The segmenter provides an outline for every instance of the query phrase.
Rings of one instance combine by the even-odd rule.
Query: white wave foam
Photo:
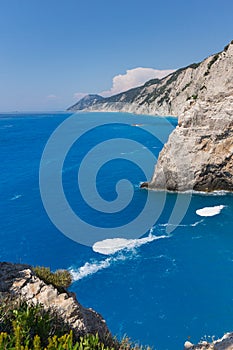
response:
[[[220,213],[225,206],[223,205],[218,205],[220,206],[207,207],[200,209],[196,210],[196,214],[200,216],[209,217],[214,216],[220,214]]]
[[[14,196],[10,199],[12,201],[17,199],[23,196],[20,194],[18,194]]]
[[[110,255],[114,254],[119,251],[122,250],[126,249],[127,250],[131,250],[140,246],[159,239],[165,238],[169,237],[164,235],[162,236],[155,236],[151,234],[149,236],[144,238],[138,239],[128,239],[120,238],[108,239],[101,241],[95,243],[92,247],[93,251],[106,255]]]
[[[177,224],[179,225],[175,224],[170,224],[172,223],[168,224],[170,223],[163,224],[159,224],[159,226],[164,227],[172,226],[179,227],[194,227],[203,222],[203,220],[200,220],[193,223],[189,224]]]
[[[112,258],[108,258],[104,260],[103,261],[90,263],[88,262],[84,264],[85,265],[81,267],[77,270],[76,270],[72,268],[70,270],[71,276],[72,274],[73,281],[77,281],[82,279],[83,278],[88,276],[94,274],[100,270],[104,269],[109,267],[111,263]]]
[[[192,224],[190,224],[190,226],[195,227],[199,224],[203,222],[203,220],[199,220],[201,221],[198,221]]]
[[[72,276],[73,281],[77,281],[94,274],[101,270],[105,269],[111,266],[115,262],[124,260],[128,259],[133,256],[125,255],[119,252],[122,250],[134,251],[134,249],[142,245],[159,239],[168,238],[169,236],[164,235],[160,236],[156,236],[152,235],[153,227],[150,231],[149,236],[144,238],[138,239],[124,239],[120,238],[108,239],[98,242],[93,245],[93,251],[106,255],[110,255],[114,254],[118,252],[118,254],[107,258],[101,261],[96,260],[91,262],[87,262],[81,267],[77,269],[71,267],[69,270]]]

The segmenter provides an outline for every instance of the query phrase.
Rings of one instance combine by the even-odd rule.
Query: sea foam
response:
[[[101,241],[95,243],[92,247],[93,251],[106,255],[110,255],[114,254],[119,251],[122,250],[126,249],[127,250],[131,250],[140,246],[158,239],[166,238],[169,237],[164,235],[160,236],[155,236],[151,234],[149,236],[144,238],[138,239],[128,239],[120,238],[108,239]]]
[[[121,253],[125,250],[133,252],[135,248],[147,243],[157,240],[170,237],[165,235],[160,236],[156,236],[152,235],[153,229],[151,229],[149,236],[144,238],[138,239],[128,239],[130,240],[120,238],[108,239],[98,242],[93,245],[93,250],[104,255],[113,255],[101,261],[96,260],[89,262],[87,262],[82,266],[78,268],[71,267],[69,270],[72,276],[73,281],[77,281],[94,274],[101,270],[105,269],[109,267],[114,263],[128,259],[129,255]]]
[[[220,213],[225,206],[223,205],[218,205],[220,206],[206,207],[205,207],[201,209],[196,210],[196,214],[200,216],[207,217],[215,216],[216,215],[220,214]]]

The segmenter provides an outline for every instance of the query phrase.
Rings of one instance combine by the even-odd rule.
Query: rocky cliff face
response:
[[[233,191],[233,42],[222,52],[203,61],[196,70],[195,82],[196,90],[195,96],[185,102],[182,108],[180,109],[178,125],[170,136],[159,157],[152,180],[149,184],[149,188],[160,189],[165,189],[177,191],[192,190],[205,191],[224,190]]]
[[[98,332],[100,339],[106,343],[106,339],[112,340],[112,338],[104,320],[100,315],[91,309],[87,309],[80,305],[73,293],[64,292],[59,294],[58,290],[51,285],[46,284],[34,274],[30,266],[26,265],[6,263],[0,263],[0,294],[10,294],[16,297],[24,300],[29,304],[33,303],[36,304],[38,303],[43,305],[45,309],[52,309],[60,316],[62,320],[72,328],[75,336],[78,337],[87,334],[95,334]]]

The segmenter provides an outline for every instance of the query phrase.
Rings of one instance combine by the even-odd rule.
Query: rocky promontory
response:
[[[105,321],[100,314],[91,309],[84,308],[77,300],[75,294],[65,290],[61,292],[51,284],[48,285],[35,274],[31,266],[27,265],[2,262],[0,264],[0,296],[8,295],[17,299],[23,300],[28,304],[41,304],[45,310],[51,310],[57,314],[63,322],[71,328],[76,338],[88,334],[94,334],[98,333],[100,340],[104,342],[111,342],[112,338]]]
[[[159,157],[152,180],[149,184],[149,188],[158,189],[165,189],[173,191],[195,190],[200,191],[211,191],[220,190],[233,191],[233,42],[224,51],[202,62],[197,69],[199,88],[195,95],[184,104],[183,112],[178,114],[178,125],[170,136]]]
[[[233,40],[224,50],[207,58],[201,62],[180,69],[160,80],[156,79],[149,81],[142,86],[130,90],[117,95],[106,98],[86,98],[91,103],[85,103],[85,110],[92,111],[116,111],[165,116],[178,116],[178,125],[170,136],[159,157],[153,177],[149,183],[144,183],[143,187],[160,190],[183,191],[187,190],[206,191],[222,190],[233,191]],[[83,100],[70,108],[71,111],[83,110]]]

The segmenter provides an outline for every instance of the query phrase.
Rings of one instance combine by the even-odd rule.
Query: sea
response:
[[[50,267],[53,271],[57,269],[69,269],[74,277],[70,290],[76,293],[80,303],[97,311],[104,317],[111,332],[119,339],[127,336],[132,342],[159,350],[169,350],[182,349],[186,340],[196,343],[201,340],[213,340],[233,329],[233,195],[225,192],[206,193],[169,193],[140,189],[141,182],[150,180],[160,151],[177,123],[177,119],[172,117],[156,117],[117,113],[15,113],[0,115],[0,191],[1,195],[0,216],[0,261],[5,261]]]

